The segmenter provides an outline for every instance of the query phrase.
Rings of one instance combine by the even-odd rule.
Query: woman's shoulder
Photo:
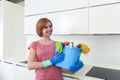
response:
[[[38,44],[39,41],[37,39],[36,41],[32,41],[31,44],[35,45]]]
[[[39,41],[35,41],[31,42],[31,43],[28,47],[28,49],[32,48],[35,49],[38,42]]]

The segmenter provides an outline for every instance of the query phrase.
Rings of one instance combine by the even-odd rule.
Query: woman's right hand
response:
[[[57,63],[62,62],[64,60],[65,54],[63,53],[57,53],[59,52],[55,53],[52,59],[50,60],[53,65]]]

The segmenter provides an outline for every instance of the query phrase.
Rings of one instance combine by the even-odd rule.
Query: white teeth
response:
[[[46,33],[50,33],[52,32],[48,32]]]

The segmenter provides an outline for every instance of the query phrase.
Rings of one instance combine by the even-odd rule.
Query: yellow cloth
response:
[[[82,43],[81,45],[82,53],[87,54],[89,51],[90,53],[90,48],[85,44]]]

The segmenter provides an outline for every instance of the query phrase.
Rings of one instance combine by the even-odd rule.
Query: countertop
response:
[[[64,74],[63,73],[64,77],[68,78],[64,80],[105,80],[103,79],[93,77],[85,76],[86,74],[92,67],[91,65],[84,65],[80,70],[71,75],[72,74]],[[13,64],[13,65],[25,68],[27,68],[27,60],[20,61],[6,60],[0,60],[0,62],[8,63],[9,64]]]

